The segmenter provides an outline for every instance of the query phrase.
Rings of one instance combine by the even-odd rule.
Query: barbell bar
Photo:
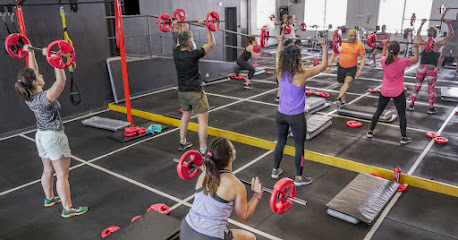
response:
[[[441,4],[440,8],[439,9],[439,13],[443,14],[442,13],[447,9],[447,6],[446,8],[444,4]],[[458,9],[458,8],[448,8],[449,9]]]

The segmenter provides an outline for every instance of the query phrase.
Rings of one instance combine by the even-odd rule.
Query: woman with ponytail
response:
[[[231,142],[227,138],[219,137],[210,144],[209,152],[204,155],[203,173],[199,177],[195,186],[196,192],[192,207],[181,224],[180,239],[185,240],[230,239],[256,239],[253,233],[240,229],[228,229],[227,226],[229,217],[233,210],[241,222],[246,222],[252,215],[263,194],[262,186],[258,178],[252,178],[251,183],[251,189],[254,193],[249,201],[247,201],[247,191],[244,185],[232,172],[232,162],[235,160],[236,152]]]
[[[445,21],[447,23],[449,35],[440,41],[434,44],[432,49],[427,51],[425,50],[426,45],[421,45],[421,59],[420,64],[417,71],[416,76],[414,89],[412,90],[411,101],[409,108],[410,112],[414,110],[414,103],[418,96],[418,93],[421,88],[423,81],[426,79],[428,83],[428,87],[429,95],[428,94],[429,107],[428,114],[433,114],[437,112],[437,110],[434,106],[435,98],[435,88],[437,77],[438,71],[437,67],[440,54],[440,47],[448,42],[453,36],[453,32],[450,19]],[[422,27],[426,21],[426,19],[422,19],[422,23],[417,31],[417,41],[420,43],[426,43],[421,36],[421,31]],[[434,27],[430,27],[427,31],[428,40],[436,38],[437,31]]]
[[[238,58],[236,62],[239,68],[235,71],[238,76],[239,70],[248,70],[249,72],[247,78],[245,82],[244,88],[249,90],[254,89],[252,85],[251,84],[251,80],[254,75],[255,71],[255,66],[248,61],[252,57],[257,60],[259,53],[256,53],[253,49],[254,46],[257,45],[257,41],[255,36],[251,36],[247,37],[246,47]]]
[[[18,74],[18,79],[15,85],[17,92],[24,98],[26,103],[35,115],[37,123],[37,131],[35,137],[38,152],[43,164],[43,172],[41,178],[41,182],[45,195],[44,206],[49,207],[61,202],[63,208],[61,216],[65,218],[83,214],[89,209],[85,206],[78,207],[72,204],[69,181],[68,179],[71,156],[68,140],[64,132],[64,128],[59,111],[61,107],[57,99],[61,94],[65,86],[66,78],[64,70],[55,68],[56,81],[49,89],[43,90],[45,83],[43,76],[40,74],[33,49],[27,44],[24,49],[28,51],[28,55],[30,68],[21,69]],[[53,188],[54,180],[54,171],[57,177],[56,189],[59,196],[55,196]]]
[[[404,88],[404,74],[405,68],[417,63],[419,59],[418,53],[419,49],[418,48],[419,45],[415,40],[414,45],[415,53],[413,59],[405,58],[399,58],[398,56],[400,49],[400,44],[396,41],[388,42],[388,40],[381,41],[384,45],[382,52],[381,63],[384,71],[384,75],[380,94],[377,109],[373,116],[369,130],[367,134],[367,138],[372,138],[374,134],[374,130],[381,114],[392,97],[399,116],[401,134],[402,136],[400,142],[402,144],[408,144],[411,140],[406,134],[406,130],[407,122],[405,112],[406,104],[406,100]],[[388,56],[386,56],[387,50],[388,52]]]

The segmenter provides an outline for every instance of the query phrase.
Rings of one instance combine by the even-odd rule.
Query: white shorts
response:
[[[41,158],[47,158],[51,160],[58,160],[64,157],[70,157],[71,155],[69,146],[68,139],[63,130],[59,131],[48,130],[46,131],[38,130],[35,137],[38,153]]]

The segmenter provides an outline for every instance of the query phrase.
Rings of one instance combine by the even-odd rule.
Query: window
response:
[[[337,26],[341,26],[346,24],[347,4],[347,0],[326,0],[326,12],[325,27],[328,27],[329,24],[332,24],[332,29],[336,29]]]
[[[339,26],[345,25],[346,21],[347,5],[347,0],[319,0],[321,1],[313,0],[305,0],[304,21],[307,25],[309,27],[313,25],[318,25],[318,30],[327,29],[329,24],[332,24],[332,28]]]
[[[271,30],[275,28],[274,22],[270,20],[269,16],[270,17],[273,13],[277,18],[277,22],[281,17],[277,16],[276,9],[276,0],[262,0],[257,1],[257,10],[256,14],[257,18],[257,28],[256,32],[260,32],[260,29],[265,25],[267,25],[270,30],[271,28]]]
[[[309,28],[313,25],[318,25],[318,29],[324,29],[325,24],[324,20],[325,16],[325,7],[326,1],[309,0],[305,0],[304,21],[307,25],[308,29]]]
[[[386,31],[391,33],[395,33],[396,31],[401,32],[402,28],[407,28],[407,26],[402,26],[403,21],[399,21],[403,18],[403,13],[405,0],[381,0],[379,5],[378,24],[379,26],[386,25],[387,29]]]
[[[415,23],[413,27],[414,27],[416,31],[419,27],[421,23],[421,19],[425,18],[428,19],[430,18],[432,3],[433,0],[406,0],[404,18],[408,20],[404,20],[403,25],[404,28],[411,28],[412,26],[410,25],[412,13],[415,13],[416,17],[416,19]],[[421,35],[427,35],[426,31],[430,23],[428,20],[424,25],[423,24]],[[433,22],[431,26],[437,25],[436,24],[436,22]]]

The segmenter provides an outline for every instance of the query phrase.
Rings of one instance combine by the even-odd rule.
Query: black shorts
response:
[[[382,48],[377,45],[376,46],[375,48],[381,51],[384,49]]]
[[[337,81],[340,83],[344,83],[347,76],[351,76],[354,80],[357,70],[357,66],[349,68],[344,68],[339,65],[338,66],[337,77]]]

